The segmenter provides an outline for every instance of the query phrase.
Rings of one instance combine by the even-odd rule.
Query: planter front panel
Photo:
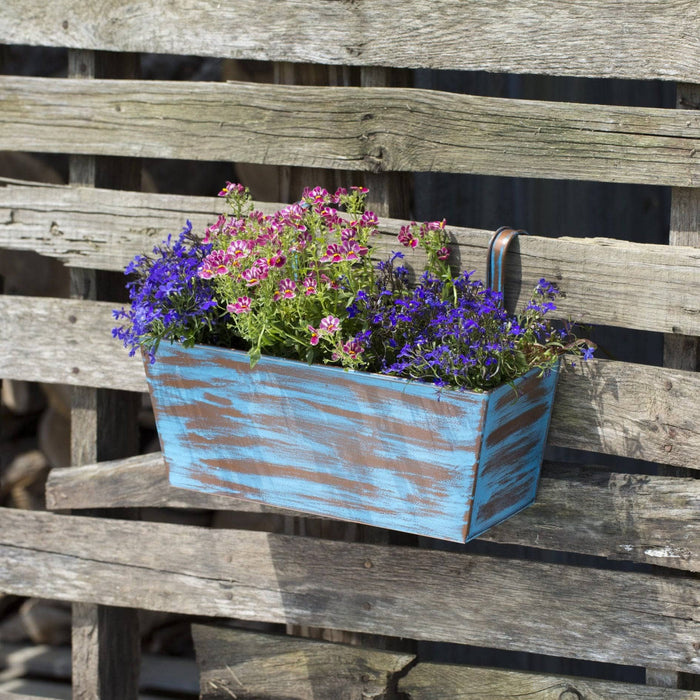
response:
[[[439,396],[435,387],[382,376],[265,357],[251,371],[247,355],[238,351],[200,346],[191,349],[162,344],[154,364],[146,366],[159,432],[172,486],[231,495],[270,505],[462,542],[467,536],[483,427],[489,395],[443,391]]]

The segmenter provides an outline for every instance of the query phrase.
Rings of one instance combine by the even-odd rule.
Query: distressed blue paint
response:
[[[497,421],[493,407],[502,390],[481,394],[444,391],[439,395],[433,386],[386,377],[265,357],[251,371],[246,355],[236,351],[199,346],[191,349],[161,345],[156,364],[146,366],[160,437],[173,486],[214,493],[226,493],[270,505],[446,539],[464,542],[472,513],[472,493],[481,493],[474,480],[480,455],[484,454],[481,437],[485,420]],[[505,421],[518,410],[509,405],[500,411]],[[497,485],[489,484],[483,492],[487,498]]]
[[[530,413],[531,420],[505,436],[494,445],[485,439],[481,453],[471,516],[470,537],[475,537],[499,522],[517,513],[535,500],[541,464],[546,442],[558,375],[558,366],[539,379],[540,391],[539,395],[526,394],[498,409],[498,398],[507,397],[510,387],[501,387],[495,391],[487,412],[484,428],[485,435],[492,435],[499,427],[517,422],[518,416]],[[507,505],[502,505],[504,493],[510,494]],[[490,514],[488,504],[498,504]],[[517,454],[517,460],[511,457]]]

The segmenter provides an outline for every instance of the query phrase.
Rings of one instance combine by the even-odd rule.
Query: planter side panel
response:
[[[539,378],[537,370],[533,370],[515,382],[516,392],[511,386],[501,386],[490,394],[485,424],[484,436],[473,505],[469,537],[471,539],[532,503],[535,498],[554,400],[558,371],[552,371]]]
[[[486,401],[484,395],[438,395],[434,387],[385,377],[264,357],[252,371],[245,353],[202,346],[185,350],[177,346],[160,346],[156,363],[147,367],[161,442],[173,486],[213,493],[225,493],[270,505],[462,542],[468,525]]]

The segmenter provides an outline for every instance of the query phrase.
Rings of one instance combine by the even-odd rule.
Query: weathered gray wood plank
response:
[[[691,672],[700,671],[697,646],[700,596],[695,578],[684,576],[666,577],[407,548],[328,541],[232,530],[219,530],[146,522],[124,521],[0,509],[0,589],[11,593],[201,615],[309,625],[368,633],[469,644]]]
[[[167,468],[161,452],[156,452],[129,458],[76,467],[57,469],[50,472],[46,490],[47,508],[54,510],[100,508],[122,508],[159,507],[183,509],[227,510],[244,512],[295,515],[299,513],[220,495],[202,493],[173,487],[169,484]]]
[[[544,549],[574,552],[694,571],[700,571],[700,485],[697,480],[616,473],[587,468],[545,463],[536,501],[531,507],[482,535],[482,539],[495,542],[517,544]]]
[[[4,76],[0,77],[0,149],[101,155],[231,161],[373,172],[396,171],[431,171],[665,185],[684,187],[700,186],[700,116],[697,111],[542,102],[463,95],[410,88],[293,86],[235,82],[223,83],[148,81],[61,80]]]
[[[399,690],[407,694],[407,700],[481,700],[485,698],[492,700],[521,700],[524,696],[531,700],[699,700],[699,692],[646,687],[633,684],[540,674],[476,667],[421,663],[409,671],[407,676],[399,680]]]
[[[547,238],[531,236],[516,241],[507,262],[507,299],[521,308],[540,277],[556,280],[567,296],[558,302],[562,316],[587,323],[609,325],[687,335],[700,335],[700,251],[694,248],[636,244],[610,239]],[[121,271],[136,253],[147,252],[170,233],[178,233],[188,218],[197,231],[214,221],[223,204],[220,199],[140,193],[99,189],[12,185],[0,188],[0,248],[35,251],[59,259],[71,266]],[[483,278],[490,231],[450,227],[455,241],[456,257],[461,269],[474,270]],[[380,223],[383,234],[374,241],[378,258],[397,248],[396,236],[404,221],[383,218]],[[408,262],[418,268],[425,262],[417,252],[405,248]],[[271,212],[282,206],[274,203],[256,203],[262,211]]]
[[[612,473],[596,469],[545,463],[535,504],[480,537],[488,541],[587,554],[620,560],[626,560],[692,571],[700,571],[700,484],[697,480]],[[47,507],[52,510],[121,507],[151,507],[196,508],[293,515],[299,514],[242,500],[174,488],[169,485],[166,467],[159,452],[147,456],[51,471],[46,487]]]
[[[413,659],[413,655],[318,641],[308,639],[251,632],[209,625],[192,625],[192,631],[200,672],[200,700],[221,700],[234,697],[238,700],[254,700],[290,698],[297,700],[316,700],[320,698],[332,698],[340,700],[367,700],[386,697],[389,685],[394,675],[402,671]]]
[[[692,372],[603,360],[592,360],[567,366],[560,379],[549,436],[550,444],[631,457],[695,469],[699,469],[700,429],[695,417],[700,393],[700,375]],[[143,367],[137,357],[131,358],[110,335],[112,305],[108,303],[22,297],[0,297],[0,312],[4,333],[0,335],[0,375],[4,378],[140,391],[147,391]]]
[[[234,4],[212,4],[203,0],[181,0],[148,4],[113,0],[97,3],[62,0],[44,4],[38,0],[5,0],[0,11],[0,42],[90,49],[202,55],[262,60],[474,70],[501,72],[694,81],[700,72],[699,10],[696,3],[685,0],[610,2],[595,0],[574,5],[553,0],[511,3],[506,7],[498,0],[465,3],[457,0],[440,0],[427,5],[419,0],[365,0],[361,3],[290,0],[259,3],[254,0],[240,0]]]
[[[698,402],[700,395],[700,377],[697,373],[626,363],[606,361],[591,361],[578,364],[574,370],[568,366],[559,384],[555,401],[549,437],[550,444],[698,469],[700,427],[696,419]]]
[[[0,375],[4,378],[24,378],[29,381],[41,381],[79,386],[132,391],[147,391],[145,375],[139,358],[130,358],[119,342],[112,338],[110,329],[114,324],[111,317],[114,304],[104,302],[11,296],[0,296],[0,316],[3,332],[0,336]]]

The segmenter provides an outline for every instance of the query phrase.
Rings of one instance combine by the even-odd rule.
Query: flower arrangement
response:
[[[197,236],[189,221],[176,241],[170,236],[148,256],[137,256],[125,270],[136,277],[127,284],[132,306],[113,312],[122,323],[112,331],[133,353],[142,348],[154,362],[157,345],[164,340],[190,345],[203,344],[247,349],[253,367],[263,354],[341,365],[346,368],[391,375],[457,389],[483,391],[514,380],[536,366],[544,370],[554,366],[562,353],[591,357],[594,343],[576,337],[570,324],[554,324],[547,316],[560,292],[543,278],[522,312],[514,316],[503,309],[502,296],[465,272],[455,274],[449,263],[450,253],[444,221],[403,226],[397,240],[405,247],[422,247],[427,255],[426,271],[412,287],[400,251],[376,265],[370,257],[372,236],[377,232],[378,218],[365,208],[367,189],[358,187],[329,193],[323,188],[306,189],[300,201],[268,216],[254,209],[248,188],[230,182],[219,192],[231,211]]]

